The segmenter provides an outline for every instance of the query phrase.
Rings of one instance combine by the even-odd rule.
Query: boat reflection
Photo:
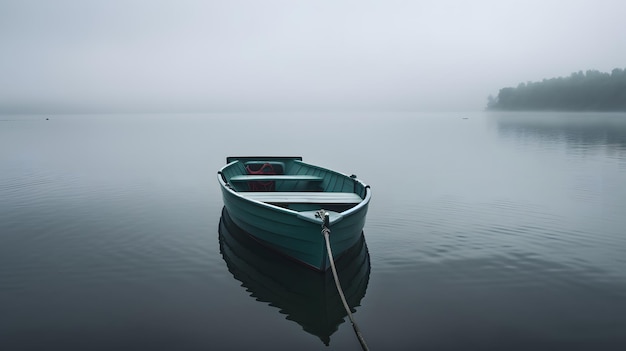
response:
[[[278,308],[280,313],[285,314],[287,319],[297,322],[306,332],[318,336],[325,345],[329,345],[331,336],[337,329],[347,315],[335,286],[331,272],[317,272],[268,249],[257,242],[232,222],[227,211],[223,209],[219,227],[220,252],[234,278],[240,281],[257,301],[265,302],[274,307]],[[368,250],[363,235],[361,239],[336,262],[336,266],[341,284],[347,301],[353,313],[366,293],[370,271],[370,262]]]

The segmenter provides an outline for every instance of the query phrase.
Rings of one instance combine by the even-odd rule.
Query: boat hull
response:
[[[262,244],[292,259],[302,263],[316,270],[324,271],[329,268],[329,260],[322,231],[322,220],[314,216],[315,211],[311,208],[304,211],[295,210],[259,201],[246,197],[246,192],[239,192],[230,185],[225,177],[221,175],[217,177],[220,181],[224,205],[234,223]],[[322,203],[317,210],[324,209],[330,214],[330,242],[333,256],[336,260],[347,250],[356,244],[361,237],[364,226],[370,198],[369,188],[363,187],[363,200],[358,204],[346,210],[328,210]],[[359,182],[347,176],[340,175],[350,181]],[[332,172],[332,176],[337,177],[337,172],[327,171]]]

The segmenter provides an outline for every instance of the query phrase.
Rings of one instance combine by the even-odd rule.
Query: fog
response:
[[[615,67],[626,68],[626,27],[623,23],[626,2],[619,0],[568,1],[542,0],[512,1],[368,1],[364,0],[310,1],[277,0],[181,1],[121,0],[96,1],[67,0],[0,0],[0,113],[131,112],[196,112],[272,110],[386,110],[463,111],[484,109],[489,94],[496,95],[500,88],[591,69],[609,72]]]

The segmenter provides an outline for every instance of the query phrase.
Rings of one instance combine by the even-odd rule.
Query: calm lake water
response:
[[[353,264],[343,262],[342,279],[361,331],[371,350],[626,350],[626,113],[489,113],[446,114],[394,113],[360,114],[262,114],[63,116],[0,116],[0,350],[360,350],[360,346],[328,280],[252,245],[222,215],[223,205],[215,173],[229,155],[299,155],[310,162],[358,176],[372,187],[373,195],[364,232],[366,241],[354,252]]]

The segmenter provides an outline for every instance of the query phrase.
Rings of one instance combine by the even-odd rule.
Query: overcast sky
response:
[[[488,94],[496,94],[500,88],[592,69],[608,72],[617,67],[626,68],[626,0],[523,0],[517,1],[495,0],[372,1],[364,0],[178,0],[166,1],[144,0],[0,0],[0,111],[51,112],[154,111],[183,112],[268,109],[296,109],[483,110]]]

